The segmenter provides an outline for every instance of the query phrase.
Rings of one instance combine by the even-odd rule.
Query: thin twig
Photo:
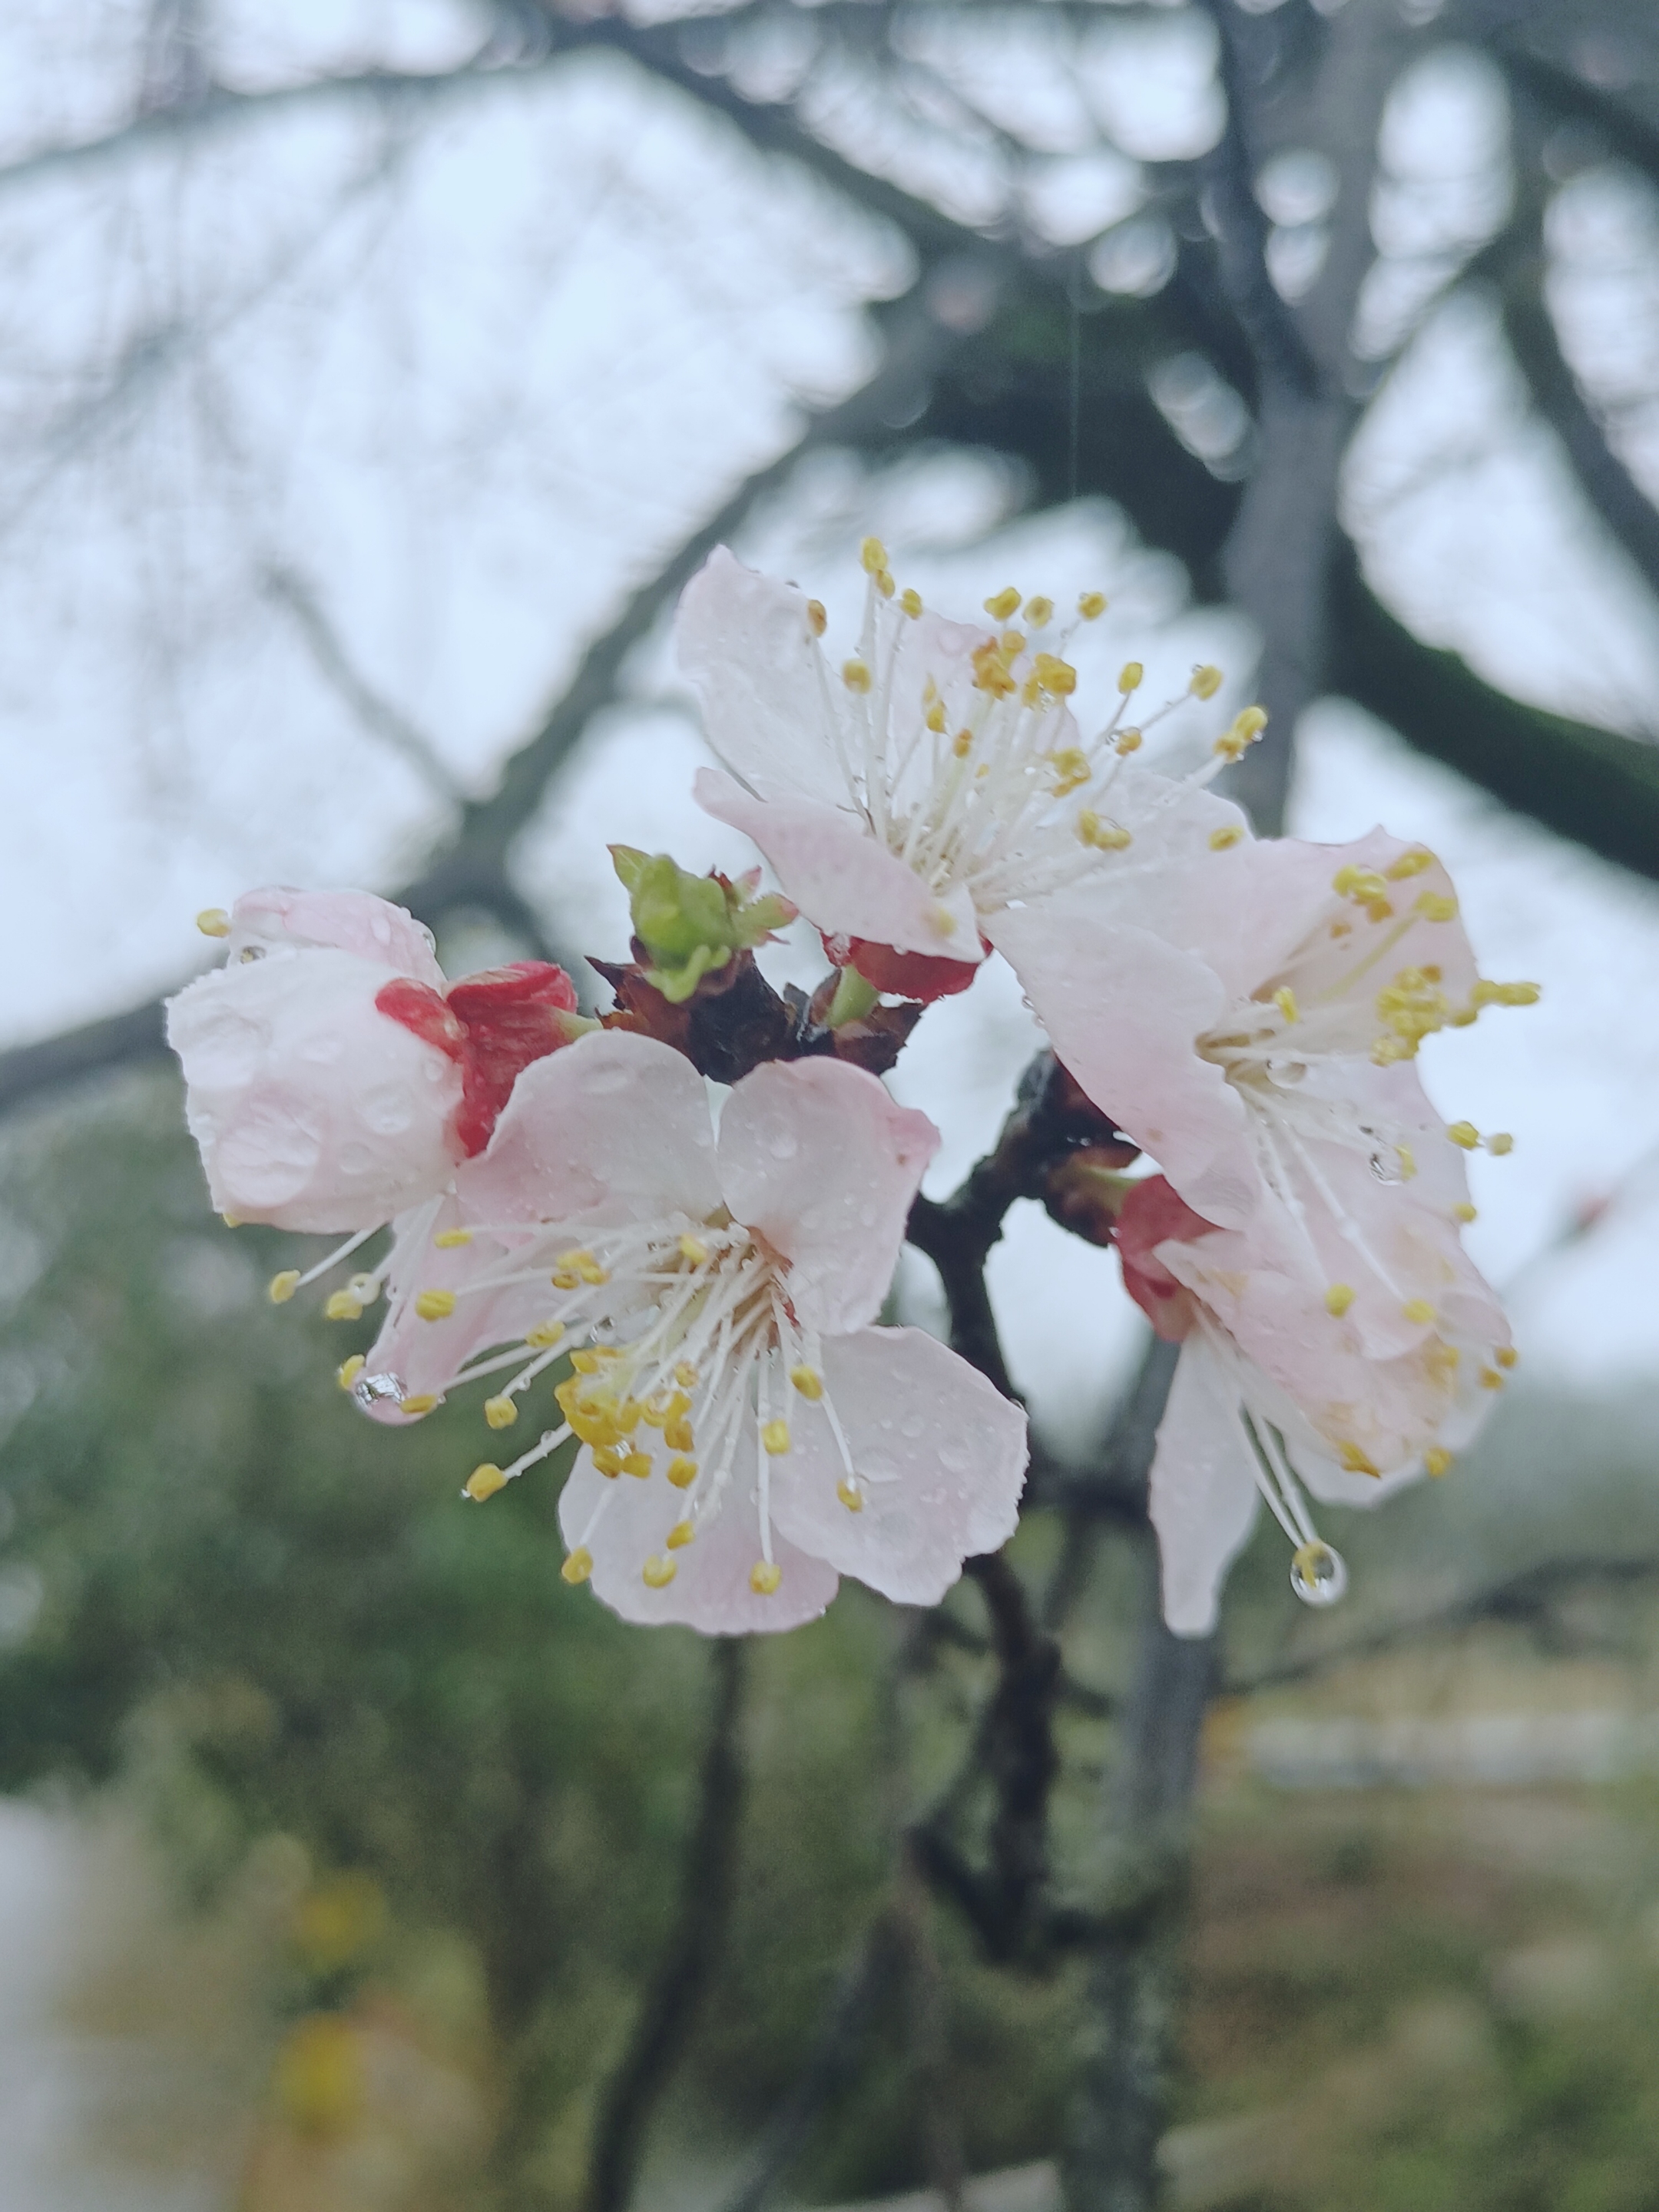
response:
[[[697,1820],[685,1854],[679,1919],[641,2004],[628,2048],[601,2096],[586,2192],[588,2212],[625,2212],[643,2154],[651,2113],[668,2085],[717,1960],[733,1889],[744,1781],[739,1741],[746,1648],[741,1638],[718,1638],[714,1646],[714,1705],[699,1786]]]

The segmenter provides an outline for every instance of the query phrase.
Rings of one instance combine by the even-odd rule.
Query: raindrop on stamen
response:
[[[1297,1597],[1308,1606],[1322,1608],[1337,1603],[1345,1594],[1348,1581],[1346,1566],[1340,1555],[1323,1541],[1316,1540],[1301,1546],[1292,1556],[1290,1571],[1291,1586]]]
[[[361,1406],[366,1408],[380,1402],[400,1402],[408,1395],[404,1380],[394,1373],[360,1374],[350,1388],[350,1394]]]

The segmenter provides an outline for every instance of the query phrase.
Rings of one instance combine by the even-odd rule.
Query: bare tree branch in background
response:
[[[265,593],[290,614],[319,672],[366,728],[412,765],[434,793],[458,807],[465,804],[465,796],[428,735],[417,728],[398,708],[372,686],[355,665],[326,611],[312,586],[293,565],[273,562],[263,572],[262,583]]]
[[[624,2055],[602,2092],[586,2196],[590,2212],[625,2212],[643,2158],[650,2118],[667,2087],[715,1966],[734,1888],[744,1778],[740,1747],[745,1646],[738,1637],[714,1641],[711,1664],[714,1682],[714,1704],[699,1785],[696,1825],[686,1849],[678,1922],[643,1998]]]

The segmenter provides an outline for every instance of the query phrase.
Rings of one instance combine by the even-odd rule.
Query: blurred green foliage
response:
[[[77,1777],[141,1803],[185,1898],[209,1906],[282,1837],[302,1844],[312,1882],[274,1986],[275,2026],[349,2011],[376,1982],[461,2018],[489,2097],[497,2167],[445,2210],[579,2203],[596,2104],[674,1923],[712,1693],[707,1648],[689,1633],[631,1630],[557,1575],[556,1471],[544,1468],[480,1508],[458,1494],[488,1435],[471,1404],[392,1435],[360,1419],[333,1378],[371,1322],[331,1328],[302,1302],[273,1310],[264,1286],[296,1242],[212,1217],[170,1079],[148,1073],[9,1129],[0,1146],[0,1787]],[[1468,1793],[1285,1796],[1244,1778],[1210,1789],[1196,1885],[1182,2139],[1267,2119],[1219,2142],[1222,2179],[1188,2203],[1291,2212],[1654,2212],[1659,2117],[1659,1808],[1650,1792]],[[952,1641],[891,1670],[908,1620],[850,1586],[818,1625],[749,1649],[743,1739],[749,1775],[734,1908],[690,2045],[654,2128],[646,2201],[688,2203],[752,2140],[803,2064],[837,1975],[887,1894],[893,1822],[948,1779],[988,1681],[985,1660]],[[1024,1978],[986,1967],[959,1924],[936,1909],[952,2108],[971,2171],[1048,2155],[1062,2132],[1079,1970]],[[1297,1616],[1271,1533],[1239,1576],[1235,1656],[1279,1650],[1287,1626],[1340,1639],[1420,1594],[1452,1531],[1511,1521],[1532,1480],[1516,1437],[1557,1436],[1533,1413],[1461,1492],[1438,1485],[1341,1540],[1364,1564],[1347,1625]],[[875,2017],[856,2075],[820,2125],[793,2185],[823,2200],[896,2191],[926,2179],[916,2008],[901,1984]],[[1142,1566],[1131,1549],[1100,1541],[1066,1642],[1073,1672],[1103,1686],[1123,1679]],[[1068,1706],[1055,1848],[1073,1873],[1085,1863],[1106,1729]],[[1647,1601],[1636,1595],[1607,1629],[1629,1667],[1648,1667]],[[331,2087],[313,2028],[278,2060],[313,2100]],[[1058,1524],[1038,1515],[1019,1538],[1023,1571],[1039,1583],[1058,1554]],[[1616,1509],[1638,1468],[1608,1459],[1607,1515]],[[950,1601],[959,1628],[981,1627],[971,1589]],[[1586,1461],[1571,1500],[1580,1528],[1594,1486]]]

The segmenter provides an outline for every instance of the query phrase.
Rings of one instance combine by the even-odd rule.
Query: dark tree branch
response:
[[[1504,804],[1643,876],[1659,878],[1659,747],[1567,720],[1512,699],[1484,683],[1456,653],[1423,644],[1367,590],[1352,551],[1344,550],[1337,564],[1338,617],[1332,684],[1407,736],[1416,748],[1459,770]]]
[[[364,678],[351,659],[324,605],[306,578],[289,564],[273,562],[265,568],[261,580],[266,594],[290,614],[319,671],[368,730],[405,759],[437,794],[459,807],[465,797],[430,738]]]
[[[1659,127],[1609,92],[1506,39],[1498,48],[1505,72],[1558,118],[1571,118],[1594,125],[1613,152],[1659,184]]]
[[[1659,513],[1608,443],[1604,428],[1587,402],[1561,350],[1555,324],[1543,297],[1541,252],[1514,271],[1502,295],[1504,331],[1535,405],[1559,440],[1578,484],[1617,543],[1641,573],[1650,589],[1659,595]]]
[[[741,1638],[728,1638],[714,1644],[714,1705],[700,1781],[696,1823],[685,1853],[679,1920],[641,2003],[628,2047],[601,2097],[586,2192],[588,2212],[625,2212],[643,2155],[651,2115],[670,2081],[715,1965],[733,1891],[744,1777],[739,1746],[745,1647]]]

